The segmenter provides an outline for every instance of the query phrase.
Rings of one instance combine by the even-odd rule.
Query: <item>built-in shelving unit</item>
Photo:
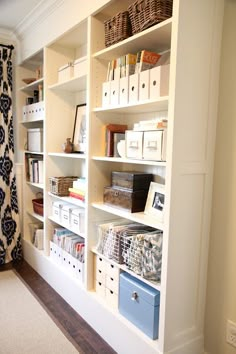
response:
[[[45,118],[27,121],[20,119],[20,132],[23,137],[20,148],[24,156],[28,154],[38,154],[44,158],[44,183],[30,183],[24,171],[24,228],[23,232],[26,259],[94,328],[119,353],[141,354],[148,353],[198,354],[203,352],[203,332],[206,265],[210,216],[214,142],[217,97],[215,89],[219,70],[217,61],[219,37],[217,18],[213,1],[207,3],[203,0],[173,1],[173,16],[164,21],[109,47],[104,46],[104,21],[120,11],[125,11],[133,1],[109,1],[99,10],[43,48],[40,56],[43,67],[43,78],[19,89],[18,106],[22,107],[28,94],[39,84],[44,86]],[[136,53],[143,49],[164,53],[170,50],[170,67],[169,94],[158,98],[126,104],[105,106],[102,99],[102,87],[106,79],[108,62],[127,53]],[[99,236],[98,225],[115,220],[123,220],[137,223],[163,232],[161,280],[157,282],[150,281],[135,273],[124,264],[119,264],[98,251]],[[160,292],[159,321],[158,339],[153,340],[120,314],[118,308],[111,308],[109,302],[101,298],[97,289],[95,263],[100,258],[120,272],[126,272],[150,287]],[[135,123],[160,117],[168,121],[166,161],[157,161],[105,156],[104,145],[104,127],[108,124],[126,124],[131,131]],[[111,171],[131,171],[152,173],[154,182],[165,185],[165,202],[163,222],[143,212],[131,213],[103,202],[104,188],[111,185]],[[65,225],[53,216],[53,206],[55,201],[65,202],[72,206],[83,208],[85,215],[85,232],[79,235],[85,239],[85,260],[82,277],[79,282],[75,281],[68,272],[63,270],[50,254],[54,229]],[[50,191],[49,177],[76,176],[86,178],[86,197],[84,202],[68,197],[60,197]],[[64,153],[62,146],[67,138],[72,138],[74,129],[76,105],[86,104],[86,153]],[[41,153],[25,150],[27,128],[44,128],[44,147]],[[58,74],[59,67],[86,56],[87,70],[76,77],[72,76],[60,81]],[[35,221],[44,223],[44,250],[39,252],[31,245],[30,224]],[[44,196],[44,216],[40,217],[32,211],[32,200],[41,192]],[[34,68],[30,57],[30,71],[26,62],[19,69],[24,77],[32,77]]]

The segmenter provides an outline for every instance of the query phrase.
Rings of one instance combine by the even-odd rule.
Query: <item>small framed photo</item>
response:
[[[73,136],[72,140],[73,146],[73,152],[80,153],[85,153],[86,147],[86,104],[81,104],[76,106],[75,116],[74,125]]]
[[[149,190],[145,207],[144,213],[148,215],[157,217],[160,222],[163,222],[164,218],[164,214],[165,194],[165,188],[163,184],[159,184],[154,182],[150,182]]]

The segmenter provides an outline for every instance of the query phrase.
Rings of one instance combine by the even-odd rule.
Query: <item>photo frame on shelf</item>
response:
[[[86,149],[86,103],[82,104],[76,105],[75,117],[72,141],[73,147],[73,152],[78,153],[85,153]]]
[[[149,188],[148,194],[145,207],[144,213],[151,216],[157,217],[158,221],[163,222],[164,218],[165,200],[165,188],[163,184],[155,183],[156,182],[151,182]]]

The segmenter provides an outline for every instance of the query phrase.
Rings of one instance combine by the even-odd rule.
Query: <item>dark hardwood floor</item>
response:
[[[66,303],[61,296],[56,293],[48,284],[27,262],[24,260],[16,264],[7,264],[0,267],[0,271],[2,271],[14,268],[17,274],[24,282],[58,325],[75,346],[81,354],[114,354],[116,353],[81,317],[77,312],[73,310],[71,306]]]

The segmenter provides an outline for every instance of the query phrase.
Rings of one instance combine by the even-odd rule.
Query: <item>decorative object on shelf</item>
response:
[[[23,82],[28,85],[34,82],[35,80],[36,82],[36,78],[26,78],[22,79]]]
[[[164,213],[165,195],[164,185],[159,183],[151,182],[149,188],[148,195],[145,207],[144,213],[153,216],[157,217],[158,221],[163,222],[164,217]]]
[[[106,156],[109,157],[113,157],[114,155],[114,151],[116,154],[116,148],[117,142],[121,139],[125,137],[125,131],[127,130],[128,126],[123,124],[108,124],[106,127]]]
[[[107,47],[125,39],[132,35],[132,31],[131,24],[128,11],[123,11],[125,12],[120,12],[115,15],[111,19],[104,21],[105,31],[105,46]]]
[[[85,153],[86,149],[86,104],[81,104],[76,106],[75,118],[72,142],[73,146],[73,152],[80,153]]]
[[[66,141],[62,146],[64,152],[67,153],[72,153],[73,151],[73,143],[71,142],[71,138],[67,138]]]
[[[34,212],[39,215],[42,216],[43,216],[44,209],[43,204],[43,198],[41,197],[42,198],[37,198],[32,200],[33,208]]]
[[[136,212],[140,212],[144,210],[150,182],[153,178],[152,174],[144,173],[140,172],[124,171],[117,172],[113,171],[112,174],[112,186],[106,187],[104,189],[104,203],[111,205],[115,207],[120,208],[132,213]]]
[[[129,5],[128,10],[131,23],[132,30],[132,34],[140,32],[158,23],[171,17],[172,15],[172,10],[173,0],[136,0],[133,4]]]
[[[125,143],[126,144],[125,140],[120,140],[117,144],[117,151],[120,157],[125,158],[126,156],[126,147]]]
[[[49,182],[50,192],[53,194],[60,196],[68,196],[69,194],[69,187],[70,189],[73,185],[73,181],[77,180],[78,178],[78,176],[67,176],[65,177],[49,177]]]

